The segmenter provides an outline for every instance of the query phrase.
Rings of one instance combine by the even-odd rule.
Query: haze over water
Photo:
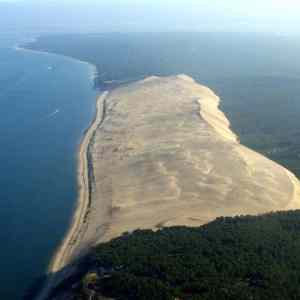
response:
[[[9,34],[0,34],[0,105],[1,109],[0,126],[0,188],[0,236],[1,244],[0,293],[1,299],[20,299],[24,291],[36,277],[42,275],[46,269],[50,259],[68,227],[74,206],[77,193],[76,170],[76,151],[82,135],[94,115],[96,91],[93,87],[93,67],[61,56],[42,54],[25,51],[16,51],[13,46],[24,41]]]

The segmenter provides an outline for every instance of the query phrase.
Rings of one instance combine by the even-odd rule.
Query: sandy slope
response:
[[[91,206],[84,233],[75,244],[75,256],[81,251],[98,242],[111,239],[125,232],[140,228],[158,228],[162,226],[181,225],[197,226],[223,215],[258,214],[270,211],[300,208],[300,187],[298,179],[286,169],[257,153],[239,144],[237,137],[229,128],[230,123],[219,109],[219,99],[211,90],[194,82],[192,78],[181,75],[167,78],[152,77],[112,91],[107,98],[106,116],[103,123],[97,130],[90,149],[93,168]]]
[[[259,214],[271,211],[300,208],[300,185],[298,179],[283,167],[240,144],[237,137],[229,128],[230,124],[226,117],[218,108],[220,99],[209,89],[196,83],[193,79],[184,75],[164,78],[152,77],[115,90],[102,96],[98,103],[98,113],[95,121],[87,133],[80,149],[79,177],[81,186],[78,209],[69,233],[54,260],[51,271],[57,271],[91,246],[137,228],[159,228],[163,226],[181,225],[198,226],[220,216],[230,216],[244,214]],[[87,179],[91,183],[91,195],[89,192]],[[89,165],[86,158],[89,151]],[[90,173],[88,177],[88,166]]]
[[[83,139],[79,153],[78,176],[80,191],[77,208],[70,230],[56,255],[50,268],[50,272],[57,272],[95,244],[116,237],[126,231],[130,231],[140,228],[159,228],[163,226],[181,225],[198,226],[220,216],[230,216],[244,214],[259,214],[271,211],[300,208],[300,185],[298,179],[290,172],[283,167],[240,144],[237,137],[230,129],[230,124],[223,112],[219,110],[220,99],[208,88],[200,85],[188,76],[180,75],[166,78],[150,77],[143,80],[101,95],[97,102],[97,116]],[[72,273],[72,267],[67,269],[50,278],[39,299],[43,299],[58,281]]]

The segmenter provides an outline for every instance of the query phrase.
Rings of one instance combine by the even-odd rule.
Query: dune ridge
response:
[[[210,97],[206,97],[199,100],[200,108],[200,114],[206,122],[212,126],[216,132],[218,132],[224,139],[231,140],[235,143],[240,144],[238,136],[231,130],[231,125],[225,114],[219,109],[220,103],[220,99],[213,91],[206,87],[201,87],[206,90]],[[293,187],[293,195],[290,202],[284,209],[288,210],[299,209],[300,203],[300,183],[298,178],[289,170],[282,166],[278,165],[278,167],[281,167],[288,176]],[[242,145],[238,149],[239,153],[243,158],[249,169],[253,162],[250,158],[257,155],[256,152],[247,148]],[[266,157],[264,158],[272,163],[275,163]]]
[[[260,214],[271,211],[299,208],[299,180],[283,167],[240,144],[238,138],[230,128],[230,123],[219,107],[220,99],[212,90],[195,82],[192,78],[185,75],[164,78],[152,76],[143,80],[113,90],[107,98],[107,114],[101,127],[96,132],[91,147],[91,163],[93,167],[92,202],[87,229],[84,237],[78,246],[79,252],[86,247],[115,237],[126,231],[131,231],[138,228],[148,228],[157,229],[163,226],[183,225],[198,226],[220,216],[230,216],[242,214]]]
[[[66,238],[62,246],[63,252],[57,254],[51,271],[59,270],[97,243],[109,240],[122,234],[137,229],[158,229],[164,226],[184,225],[191,226],[199,226],[221,216],[230,216],[246,214],[260,214],[277,210],[295,209],[300,207],[300,187],[299,180],[285,168],[240,144],[238,137],[230,130],[230,123],[219,107],[220,99],[212,90],[195,82],[192,78],[185,75],[166,77],[152,77],[115,89],[102,97],[98,104],[97,117],[88,134],[79,163],[79,169],[86,158],[86,170],[89,170],[88,183],[81,181],[81,194],[90,187],[89,206],[85,205],[84,213],[74,229],[80,234],[73,236],[72,240]]]

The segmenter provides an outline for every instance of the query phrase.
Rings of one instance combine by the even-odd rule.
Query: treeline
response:
[[[220,218],[204,226],[198,228],[176,227],[162,229],[156,232],[149,230],[139,230],[98,246],[89,255],[82,266],[83,274],[75,283],[64,283],[64,290],[68,289],[73,300],[103,299],[102,296],[115,299],[179,299],[184,300],[197,299],[206,300],[238,299],[242,300],[279,299],[300,299],[300,211],[286,212],[274,213],[256,217],[248,216],[229,218]]]

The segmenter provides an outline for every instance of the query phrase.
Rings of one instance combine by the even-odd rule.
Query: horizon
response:
[[[300,10],[300,3],[291,0],[287,1],[278,0],[244,1],[229,0],[225,4],[218,1],[210,2],[206,0],[191,0],[185,1],[177,0],[160,2],[156,0],[152,1],[148,0],[139,1],[133,0],[114,0],[97,2],[93,0],[85,1],[49,1],[41,3],[35,0],[28,1],[18,0],[5,1],[0,0],[0,12],[2,16],[0,23],[3,30],[22,30],[56,32],[111,32],[115,31],[122,32],[200,31],[213,32],[249,32],[300,35],[300,21],[298,17]]]

